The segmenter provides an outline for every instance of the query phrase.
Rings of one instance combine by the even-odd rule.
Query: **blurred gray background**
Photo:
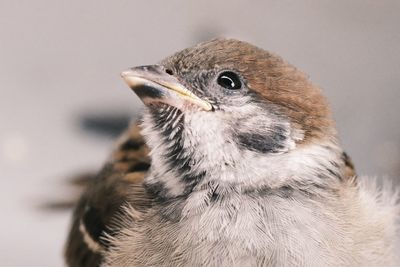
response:
[[[40,207],[48,200],[70,198],[76,193],[64,184],[68,177],[87,171],[98,169],[107,157],[112,145],[114,131],[108,132],[109,127],[117,129],[138,112],[141,106],[137,98],[120,79],[119,73],[130,66],[154,63],[173,52],[207,39],[218,36],[234,37],[248,41],[280,55],[310,75],[311,79],[322,87],[332,106],[344,147],[353,158],[359,173],[380,176],[387,180],[400,175],[400,0],[306,1],[177,1],[89,0],[85,1],[31,0],[0,0],[0,174],[1,188],[0,261],[2,266],[62,266],[62,248],[69,222],[70,212],[50,212]]]

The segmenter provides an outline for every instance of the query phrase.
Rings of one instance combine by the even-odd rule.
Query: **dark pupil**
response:
[[[240,89],[241,87],[241,83],[240,79],[237,74],[228,71],[220,74],[217,80],[218,84],[223,87],[227,89]]]

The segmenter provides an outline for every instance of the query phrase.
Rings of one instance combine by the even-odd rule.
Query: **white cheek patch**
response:
[[[271,107],[271,110],[256,104],[249,104],[244,108],[247,113],[243,114],[255,114],[252,116],[248,116],[231,123],[237,127],[231,128],[236,142],[244,150],[248,150],[262,154],[275,154],[284,153],[294,149],[296,145],[295,140],[291,137],[293,136],[291,124],[289,123],[288,119],[280,115]]]

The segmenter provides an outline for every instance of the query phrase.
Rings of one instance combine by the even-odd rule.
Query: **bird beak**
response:
[[[164,68],[158,65],[152,65],[150,66],[145,66],[135,67],[121,73],[122,77],[129,86],[141,99],[145,105],[149,105],[159,103],[163,103],[182,109],[189,105],[194,105],[201,108],[203,110],[208,111],[212,110],[212,105],[208,102],[200,98],[193,93],[180,83],[176,77],[165,72]]]

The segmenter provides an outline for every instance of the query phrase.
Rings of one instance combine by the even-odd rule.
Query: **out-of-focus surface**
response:
[[[311,79],[322,87],[332,106],[343,144],[354,160],[359,173],[395,177],[400,175],[400,2],[396,0],[312,1],[191,1],[76,1],[39,0],[35,1],[11,1],[1,0],[0,5],[0,175],[1,182],[0,203],[1,218],[0,231],[0,261],[2,266],[62,266],[62,248],[69,223],[69,212],[50,213],[37,207],[48,199],[67,198],[75,193],[62,184],[65,178],[81,171],[98,169],[106,158],[112,146],[111,133],[105,137],[93,131],[93,120],[105,117],[114,128],[123,125],[126,117],[137,113],[141,105],[136,97],[121,81],[119,72],[130,66],[154,63],[171,53],[198,42],[217,36],[225,36],[243,39],[280,55],[310,75]]]

